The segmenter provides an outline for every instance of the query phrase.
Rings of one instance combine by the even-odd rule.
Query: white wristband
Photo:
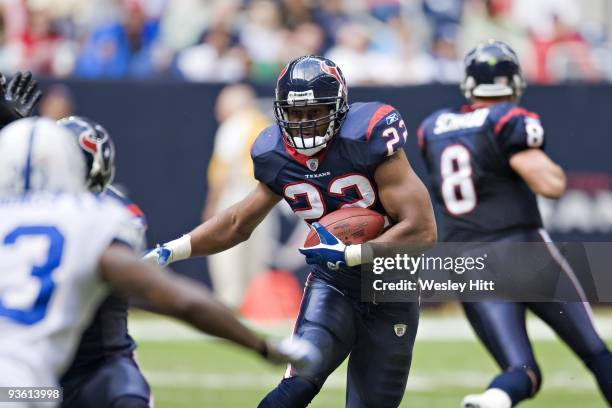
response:
[[[182,260],[187,259],[191,256],[191,237],[188,233],[179,238],[168,242],[162,245],[172,251],[172,256],[169,262],[174,262]]]
[[[350,245],[346,246],[344,256],[345,254],[345,259],[347,266],[351,267],[359,265],[362,263],[361,249],[362,245],[360,243],[355,245]]]

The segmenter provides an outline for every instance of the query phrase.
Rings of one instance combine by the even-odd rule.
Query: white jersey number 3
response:
[[[465,146],[458,144],[447,146],[443,151],[441,157],[440,169],[442,178],[441,191],[444,202],[448,211],[454,215],[459,215],[467,213],[471,211],[475,208],[477,202],[475,189],[472,178],[471,156],[469,151]]]

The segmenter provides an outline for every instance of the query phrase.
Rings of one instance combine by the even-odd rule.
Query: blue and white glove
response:
[[[299,250],[306,258],[307,263],[313,265],[319,265],[333,270],[337,270],[343,266],[355,266],[361,264],[361,245],[346,245],[319,223],[315,221],[311,226],[319,237],[320,243],[316,246],[299,248]]]
[[[158,246],[154,249],[149,251],[143,256],[143,260],[156,263],[161,266],[166,266],[171,263],[174,262],[189,258],[191,255],[191,236],[187,234],[177,239]]]

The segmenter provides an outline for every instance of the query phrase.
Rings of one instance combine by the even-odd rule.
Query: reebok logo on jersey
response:
[[[399,120],[399,116],[398,113],[394,112],[392,113],[386,117],[386,124],[389,125],[390,125]]]

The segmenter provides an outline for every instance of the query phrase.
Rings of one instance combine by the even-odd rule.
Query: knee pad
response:
[[[291,377],[282,380],[280,384],[263,399],[258,406],[258,408],[295,408],[306,407],[312,400],[320,390],[314,383],[307,379],[300,377]]]
[[[149,402],[141,397],[125,395],[118,398],[113,401],[110,408],[150,408]]]

